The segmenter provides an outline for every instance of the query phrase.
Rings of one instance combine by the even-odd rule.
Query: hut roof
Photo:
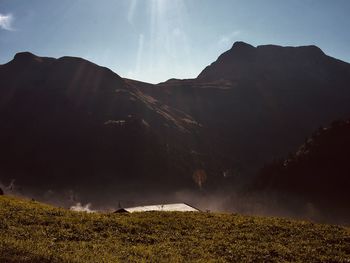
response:
[[[131,213],[136,212],[158,211],[166,211],[170,212],[171,211],[190,212],[199,212],[200,210],[185,203],[175,203],[173,204],[163,204],[155,205],[141,206],[126,208],[122,208],[117,210],[116,212],[127,212]]]

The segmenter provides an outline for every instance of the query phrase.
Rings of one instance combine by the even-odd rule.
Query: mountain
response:
[[[0,140],[0,165],[1,181],[8,184],[14,178],[16,184],[25,188],[40,188],[39,192],[60,189],[73,189],[89,196],[93,193],[114,195],[132,191],[140,195],[144,192],[170,192],[185,188],[192,189],[230,191],[241,184],[251,181],[263,164],[277,157],[286,155],[290,149],[296,149],[313,130],[336,119],[344,119],[350,117],[350,64],[328,56],[315,46],[287,47],[268,45],[255,47],[242,42],[235,42],[231,48],[205,69],[194,79],[181,80],[173,79],[156,85],[123,78],[110,70],[80,58],[64,57],[58,59],[39,57],[27,52],[16,54],[13,60],[0,66],[0,118],[2,125]]]
[[[238,176],[246,177],[255,173],[257,168],[262,166],[264,162],[285,154],[291,149],[298,147],[313,130],[334,120],[348,118],[350,113],[350,91],[349,87],[350,79],[350,65],[346,63],[328,56],[315,46],[287,47],[268,45],[255,47],[242,42],[235,42],[231,49],[224,53],[213,63],[202,71],[196,79],[186,80],[170,80],[155,87],[144,86],[143,90],[171,106],[182,110],[188,113],[202,125],[199,138],[207,138],[200,142],[202,146],[209,140],[209,151],[216,156],[220,156],[220,160],[227,159],[221,166],[222,171]]]
[[[348,214],[348,205],[350,201],[350,194],[348,190],[350,189],[350,170],[349,166],[350,158],[350,120],[347,121],[336,121],[332,122],[331,126],[326,128],[321,127],[308,138],[305,141],[296,152],[289,154],[288,158],[278,159],[264,167],[255,181],[255,188],[268,191],[280,192],[286,194],[294,194],[322,207],[328,206],[329,211],[333,211],[340,207],[344,208]]]
[[[243,42],[236,42],[229,51],[222,54],[216,61],[206,68],[199,74],[198,79],[205,81],[214,81],[220,79],[230,80],[234,82],[247,81],[251,82],[272,81],[275,83],[289,81],[305,81],[321,83],[332,77],[337,73],[344,73],[348,71],[346,63],[336,60],[325,55],[321,49],[315,46],[288,47],[284,47],[273,45],[265,45],[254,47]]]
[[[179,110],[166,106],[150,96],[141,92],[138,88],[130,85],[111,70],[96,65],[80,58],[64,57],[58,59],[38,57],[30,53],[17,53],[12,61],[0,67],[1,88],[0,93],[0,117],[2,125],[0,142],[2,146],[0,152],[1,180],[8,182],[13,179],[24,188],[39,188],[40,191],[65,188],[95,191],[110,187],[109,192],[132,186],[133,189],[171,185],[180,185],[193,184],[191,176],[187,176],[188,163],[182,163],[190,146],[186,135],[199,127],[191,116]]]

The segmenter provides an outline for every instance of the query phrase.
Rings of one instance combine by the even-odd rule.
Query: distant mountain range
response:
[[[175,191],[179,189],[229,189],[240,184],[250,182],[264,164],[297,148],[315,129],[336,119],[350,118],[350,64],[325,55],[319,48],[314,46],[288,47],[269,45],[255,47],[242,42],[235,42],[231,48],[201,72],[197,78],[182,80],[172,79],[156,85],[123,78],[110,70],[80,58],[64,57],[58,59],[39,57],[27,52],[16,54],[13,60],[0,66],[0,119],[2,127],[0,133],[0,181],[7,185],[13,178],[21,187],[45,191],[59,189],[71,189],[82,192]]]

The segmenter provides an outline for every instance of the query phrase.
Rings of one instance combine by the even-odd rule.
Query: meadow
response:
[[[247,216],[233,214],[198,212],[164,212],[122,213],[97,213],[75,212],[29,200],[8,196],[0,196],[0,262],[12,263],[55,262],[189,262],[350,262],[350,228],[334,225],[318,224],[306,221],[299,221],[282,218]]]

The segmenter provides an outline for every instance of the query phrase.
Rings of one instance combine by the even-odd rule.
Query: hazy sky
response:
[[[234,41],[240,40],[256,45],[272,43],[282,45],[304,45],[315,44],[332,56],[350,62],[350,0],[344,0],[136,0],[0,0],[0,64],[7,62],[19,51],[30,51],[41,56],[59,57],[66,55],[83,57],[96,63],[110,68],[121,76],[156,83],[173,77],[180,78],[196,77],[204,67],[212,62],[224,51],[230,48]]]

